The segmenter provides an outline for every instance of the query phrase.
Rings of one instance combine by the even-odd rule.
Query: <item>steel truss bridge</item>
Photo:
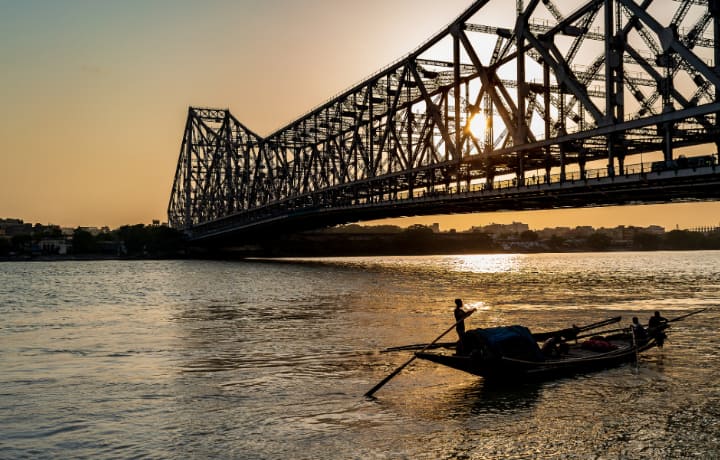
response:
[[[258,136],[226,110],[190,107],[168,209],[169,223],[197,242],[307,229],[363,220],[403,216],[503,210],[537,209],[720,198],[720,171],[716,171],[720,123],[720,0],[518,0],[514,6],[506,0],[480,0],[413,52],[266,137]]]

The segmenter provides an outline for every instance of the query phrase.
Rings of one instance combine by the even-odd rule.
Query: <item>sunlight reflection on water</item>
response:
[[[452,257],[453,263],[450,264],[450,268],[459,272],[482,273],[499,273],[517,271],[520,269],[522,256],[518,255],[471,255]]]

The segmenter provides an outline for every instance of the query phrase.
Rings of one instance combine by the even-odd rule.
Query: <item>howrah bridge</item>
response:
[[[255,133],[225,109],[189,107],[168,209],[169,223],[199,244],[221,241],[244,241],[263,234],[288,233],[358,221],[406,216],[707,200],[720,198],[720,173],[717,160],[720,132],[720,0],[520,0],[516,2],[479,0],[412,52],[264,138]]]

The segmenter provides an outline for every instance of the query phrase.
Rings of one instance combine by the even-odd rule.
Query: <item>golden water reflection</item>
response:
[[[470,255],[454,256],[450,259],[453,261],[453,269],[460,272],[479,273],[500,273],[515,272],[519,271],[522,266],[523,255],[513,254],[486,254],[482,255]]]

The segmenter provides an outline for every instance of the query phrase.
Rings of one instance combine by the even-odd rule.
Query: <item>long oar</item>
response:
[[[621,327],[623,328],[618,328],[600,331],[595,332],[587,334],[580,335],[575,338],[577,340],[581,339],[595,336],[600,335],[604,335],[609,333],[626,331],[630,328],[628,327]]]
[[[382,353],[386,353],[390,352],[403,351],[420,350],[429,345],[424,343],[423,343],[421,344],[406,345],[400,346],[390,347],[385,349],[380,352]],[[428,347],[428,349],[445,348],[454,348],[458,342],[440,342]]]
[[[584,326],[578,327],[578,331],[582,332],[590,330],[595,329],[611,324],[621,321],[622,316],[615,316],[617,317],[610,318],[594,323]]]
[[[702,312],[707,310],[709,308],[705,308],[699,309],[691,312],[669,320],[666,322],[673,322],[684,319],[685,318]]]
[[[571,340],[575,340],[577,333],[597,329],[618,322],[623,318],[621,316],[617,316],[586,325],[567,328],[560,330],[547,332],[533,333],[533,338],[537,341],[543,341],[556,336],[562,336],[566,341]]]
[[[370,397],[383,386],[399,373],[408,365],[417,358],[417,353],[411,358],[382,380],[371,389],[363,395],[367,397]],[[419,353],[421,353],[437,342],[473,313],[475,309],[468,311],[464,317],[451,326],[433,341],[425,346]]]

